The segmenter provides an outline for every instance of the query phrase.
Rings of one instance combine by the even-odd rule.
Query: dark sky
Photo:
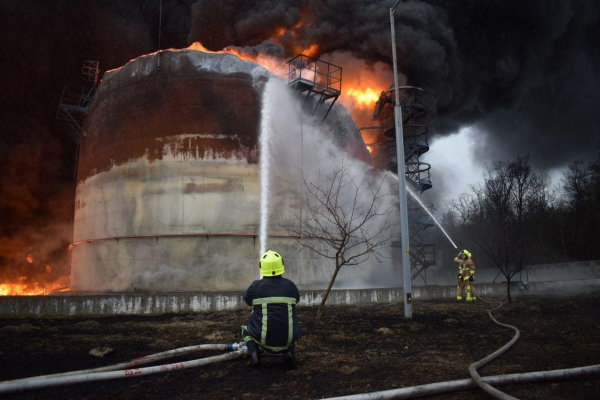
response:
[[[599,2],[595,0],[460,0],[404,1],[396,14],[400,68],[410,83],[426,89],[428,112],[435,118],[430,131],[436,136],[456,131],[460,126],[473,125],[489,133],[479,156],[488,160],[513,157],[516,152],[530,152],[533,162],[542,169],[556,167],[578,157],[596,158],[600,141],[600,53]],[[23,260],[29,252],[39,252],[39,258],[64,263],[64,244],[70,241],[73,196],[74,145],[54,118],[64,83],[78,83],[83,60],[98,60],[102,71],[118,67],[134,57],[157,50],[159,0],[122,1],[62,0],[3,0],[0,4],[1,69],[0,115],[0,279],[7,271],[8,260]],[[322,53],[345,49],[366,62],[390,61],[390,46],[388,9],[395,1],[307,0],[163,0],[162,48],[182,48],[197,40],[215,51],[227,46],[251,46],[255,50],[290,56],[294,46],[308,46],[318,42]],[[272,39],[282,27],[288,30],[273,43]],[[40,244],[46,237],[53,237],[52,244]]]

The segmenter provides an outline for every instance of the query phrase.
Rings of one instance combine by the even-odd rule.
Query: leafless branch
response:
[[[381,251],[391,243],[391,213],[394,208],[394,200],[386,204],[386,198],[391,194],[383,192],[387,174],[375,181],[373,177],[365,177],[358,181],[348,172],[348,160],[344,160],[340,168],[323,177],[319,171],[315,179],[311,180],[302,175],[305,194],[301,203],[304,213],[289,209],[290,218],[281,226],[303,247],[325,258],[335,260],[335,270],[324,298],[323,304],[340,269],[345,266],[358,266],[373,256],[380,262],[385,257]]]

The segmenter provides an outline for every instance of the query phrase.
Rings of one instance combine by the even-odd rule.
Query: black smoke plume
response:
[[[465,125],[476,125],[489,139],[480,157],[487,159],[512,157],[518,153],[531,152],[532,160],[541,168],[563,165],[574,157],[593,157],[600,138],[596,109],[600,101],[599,3],[593,0],[522,1],[470,0],[461,1],[430,0],[401,2],[396,12],[396,25],[399,65],[409,84],[423,87],[427,93],[428,110],[434,121],[432,128],[434,135],[452,132]],[[214,50],[227,46],[262,46],[262,41],[275,36],[281,27],[287,31],[274,39],[290,57],[294,51],[318,43],[321,55],[344,49],[370,63],[381,61],[391,64],[389,9],[393,4],[393,0],[365,1],[327,0],[299,1],[229,1],[199,0],[192,6],[193,18],[188,41],[200,41]]]

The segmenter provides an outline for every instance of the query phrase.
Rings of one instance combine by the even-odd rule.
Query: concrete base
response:
[[[211,311],[246,308],[241,292],[206,292],[204,293],[119,293],[95,294],[68,294],[41,296],[10,296],[0,297],[0,316],[7,317],[109,315],[148,315],[169,313]],[[387,303],[400,303],[403,298],[402,288],[387,288],[383,289],[362,289],[332,290],[326,304],[333,305]],[[513,296],[526,295],[573,294],[585,292],[600,292],[600,279],[581,280],[531,283],[528,291],[523,291],[513,288],[511,292]],[[456,295],[456,285],[450,286],[426,286],[414,287],[412,295],[414,300],[454,299]],[[484,297],[506,297],[506,283],[498,284],[476,284],[477,293]],[[322,299],[324,291],[320,290],[301,291],[300,305],[309,306],[318,305]]]

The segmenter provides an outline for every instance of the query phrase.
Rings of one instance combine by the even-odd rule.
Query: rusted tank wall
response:
[[[73,290],[99,291],[147,289],[161,291],[186,290],[242,290],[259,275],[257,263],[259,247],[257,238],[259,215],[259,187],[258,144],[262,87],[273,76],[260,66],[228,54],[209,54],[190,50],[162,52],[159,71],[157,54],[141,57],[116,70],[107,73],[98,89],[86,121],[79,159],[74,230],[72,285]],[[304,252],[287,237],[269,242],[285,255],[288,275],[301,286],[315,288],[325,286],[331,274],[331,264]],[[355,125],[350,130],[342,124],[353,124],[348,114],[337,108],[332,114],[338,130],[352,137],[344,139],[345,145],[359,155],[367,152]],[[352,282],[356,276],[367,280],[369,271],[348,269],[340,277],[340,282]]]

